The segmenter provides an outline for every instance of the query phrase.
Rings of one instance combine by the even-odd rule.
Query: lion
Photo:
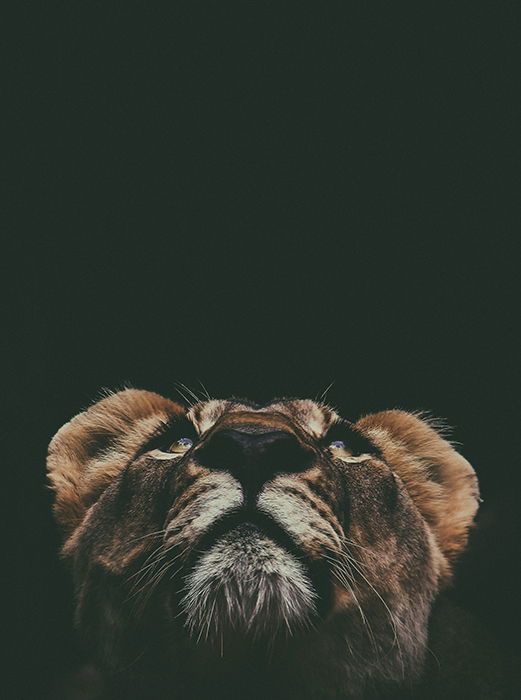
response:
[[[75,586],[75,623],[103,676],[106,698],[189,699],[252,698],[345,700],[377,698],[499,698],[495,674],[486,668],[490,655],[479,651],[480,630],[459,610],[441,602],[466,544],[480,501],[477,477],[469,462],[445,439],[437,423],[423,415],[395,409],[367,415],[354,422],[342,418],[332,407],[313,400],[280,398],[262,406],[246,399],[208,400],[186,407],[148,391],[129,389],[108,395],[63,426],[49,444],[48,474],[55,493],[54,512],[64,536],[63,556],[70,562]]]

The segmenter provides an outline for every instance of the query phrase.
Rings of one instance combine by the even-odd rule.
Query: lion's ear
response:
[[[67,535],[81,522],[86,510],[146,441],[163,422],[177,415],[181,417],[186,411],[181,406],[154,393],[140,390],[129,389],[108,396],[76,416],[59,430],[50,443],[47,462],[51,484],[56,493],[54,509],[55,516]]]
[[[448,566],[446,568],[448,577],[452,565],[465,547],[468,539],[468,532],[478,508],[479,492],[477,477],[472,467],[428,421],[416,415],[399,410],[392,410],[365,416],[355,424],[380,450],[383,458],[401,479],[431,529]]]

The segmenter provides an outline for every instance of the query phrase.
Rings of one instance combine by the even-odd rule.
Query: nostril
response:
[[[224,469],[233,470],[245,461],[245,454],[248,446],[246,441],[240,438],[239,431],[231,430],[224,430],[215,434],[198,452],[198,461],[204,466],[215,469]]]
[[[267,471],[276,472],[274,471],[292,472],[304,470],[309,464],[311,456],[311,452],[298,443],[295,437],[289,434],[290,433],[271,433],[263,436],[258,445],[258,458],[265,467]]]

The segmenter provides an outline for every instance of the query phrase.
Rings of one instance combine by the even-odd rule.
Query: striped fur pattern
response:
[[[206,698],[229,697],[243,683],[251,697],[352,698],[383,697],[384,690],[415,682],[421,676],[428,644],[428,619],[434,600],[451,579],[454,563],[465,547],[479,498],[476,475],[466,460],[421,416],[396,410],[369,415],[352,424],[323,403],[299,399],[281,399],[262,406],[243,400],[210,400],[186,408],[150,392],[129,389],[104,398],[66,424],[51,441],[48,460],[49,476],[56,494],[55,513],[65,535],[63,554],[71,562],[76,585],[76,621],[115,692],[130,697],[169,697]],[[251,689],[262,678],[264,691]],[[234,677],[230,667],[244,669]]]

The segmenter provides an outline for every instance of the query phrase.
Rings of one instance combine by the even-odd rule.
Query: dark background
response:
[[[417,3],[411,7],[389,3],[243,2],[175,2],[170,8],[148,4],[73,3],[53,17],[23,10],[24,40],[17,51],[25,66],[23,99],[16,118],[22,134],[16,153],[22,171],[16,255],[5,269],[8,355],[5,365],[6,415],[10,475],[15,475],[15,495],[7,491],[15,525],[14,597],[8,606],[15,619],[14,662],[9,668],[16,698],[38,698],[81,659],[72,634],[69,582],[56,553],[60,543],[50,515],[51,495],[45,488],[45,447],[60,425],[95,399],[101,387],[116,388],[126,382],[179,399],[175,382],[183,382],[199,393],[201,381],[213,396],[244,395],[261,401],[277,395],[316,397],[334,380],[327,398],[348,418],[383,408],[427,409],[444,418],[480,477],[484,502],[471,549],[461,565],[453,595],[497,634],[514,687],[519,649],[515,641],[519,619],[518,531],[518,267],[519,111],[517,107],[519,18],[513,3]]]

